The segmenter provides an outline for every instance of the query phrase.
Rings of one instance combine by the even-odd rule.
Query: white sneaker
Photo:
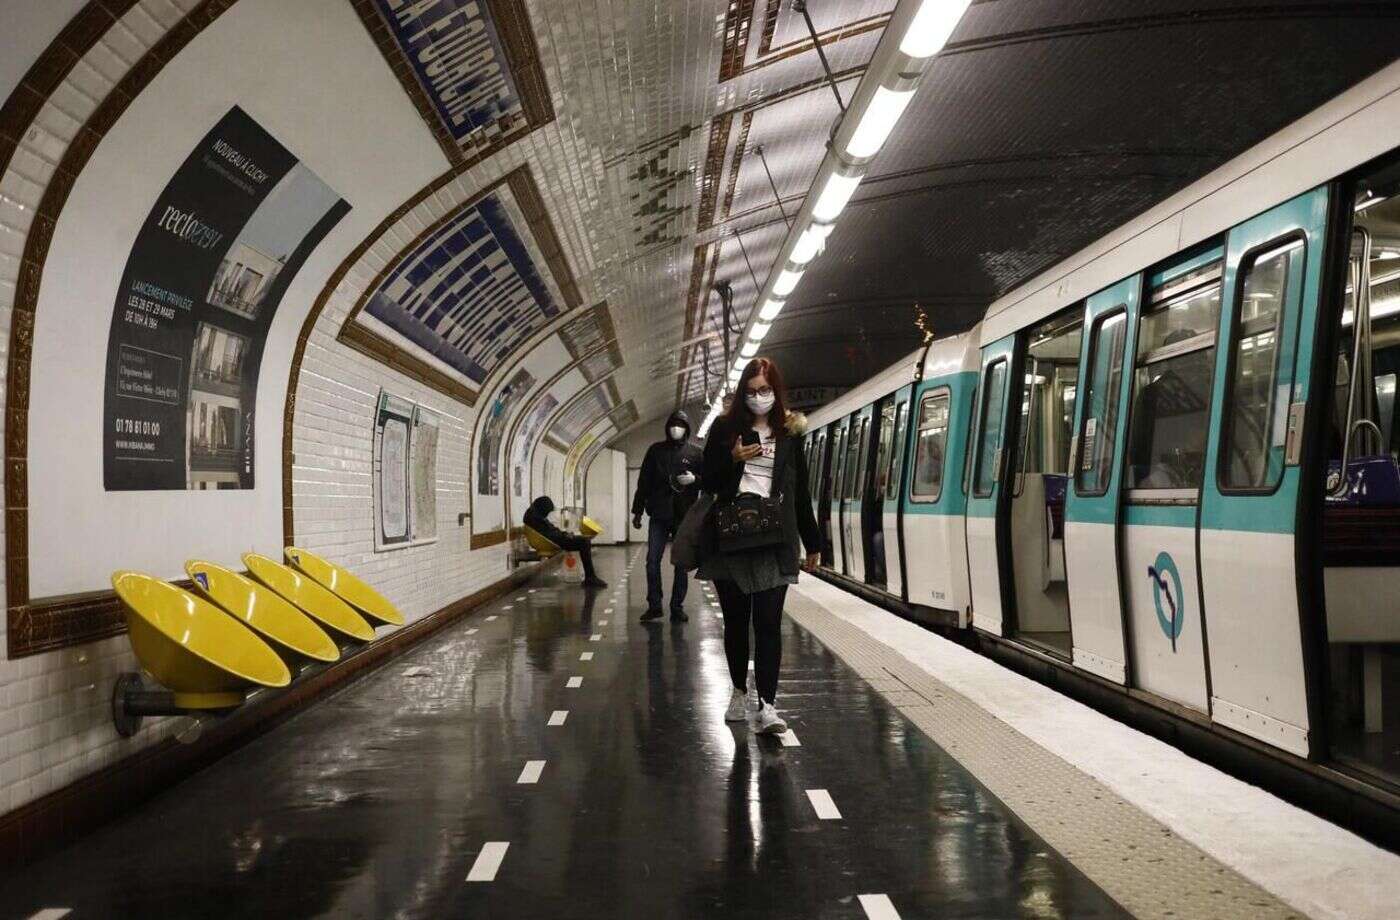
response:
[[[725,722],[741,722],[746,719],[747,701],[747,694],[737,688],[731,688],[731,698],[725,713]]]
[[[786,722],[779,715],[771,703],[763,702],[757,714],[756,731],[761,734],[784,734],[788,729]]]

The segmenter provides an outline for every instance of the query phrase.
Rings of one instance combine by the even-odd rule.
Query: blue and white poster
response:
[[[476,155],[528,129],[528,119],[488,0],[373,0],[443,126],[465,155]]]
[[[560,312],[560,297],[525,243],[524,218],[505,183],[443,221],[436,231],[397,263],[367,301],[365,312],[473,383],[481,385],[498,363]]]

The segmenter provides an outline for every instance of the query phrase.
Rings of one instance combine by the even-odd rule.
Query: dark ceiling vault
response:
[[[966,329],[995,298],[1137,215],[1400,56],[1400,4],[1392,2],[1250,2],[1206,4],[1171,0],[1067,0],[1060,2],[982,0],[972,5],[945,52],[935,60],[917,97],[764,346],[786,363],[791,385],[849,385],[860,381],[915,347],[923,336],[919,310],[937,335]],[[780,240],[784,228],[771,192],[761,204],[751,202],[725,227],[768,231]],[[786,126],[754,120],[745,142],[782,150]],[[729,245],[705,275],[740,282],[748,268]],[[689,329],[717,330],[718,297],[710,296]],[[784,190],[783,209],[794,214],[806,189]],[[801,126],[811,145],[825,141],[825,127]],[[736,294],[735,308],[741,322],[753,305]],[[697,373],[684,396],[700,395]],[[742,170],[762,168],[746,156]]]

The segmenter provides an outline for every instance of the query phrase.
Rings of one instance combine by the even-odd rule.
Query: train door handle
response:
[[[1286,466],[1296,466],[1300,463],[1303,440],[1303,433],[1306,403],[1299,401],[1291,404],[1288,412],[1284,454],[1284,461]]]

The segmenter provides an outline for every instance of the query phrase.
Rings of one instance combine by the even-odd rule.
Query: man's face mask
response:
[[[671,440],[680,440],[684,437],[685,429],[683,426],[672,426],[667,429]]]

